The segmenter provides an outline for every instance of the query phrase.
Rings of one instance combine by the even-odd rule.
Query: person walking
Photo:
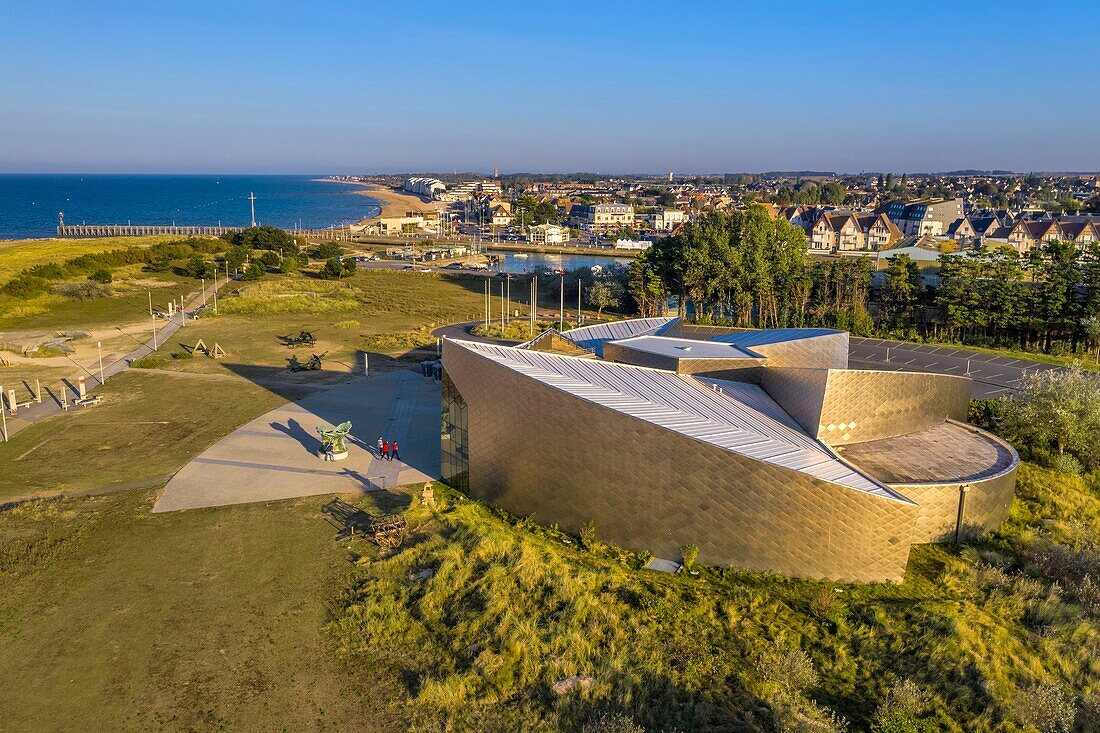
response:
[[[400,460],[400,457],[398,451],[398,444],[396,440],[391,444],[391,459],[395,459]]]
[[[389,460],[389,445],[388,441],[382,441],[381,458]]]
[[[380,435],[377,440],[377,450],[379,458],[384,457],[383,448],[383,444],[384,446],[383,440]]]

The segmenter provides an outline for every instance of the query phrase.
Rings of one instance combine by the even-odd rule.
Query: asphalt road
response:
[[[1034,361],[1001,356],[948,346],[937,346],[850,336],[849,367],[856,368],[903,371],[928,372],[968,376],[973,380],[972,394],[974,398],[1001,397],[1016,388],[1025,375],[1048,371],[1065,371],[1064,367],[1055,366]]]

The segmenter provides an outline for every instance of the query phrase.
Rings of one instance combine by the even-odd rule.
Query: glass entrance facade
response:
[[[457,489],[465,491],[469,489],[468,421],[466,401],[444,370],[442,378],[441,421],[441,476],[444,481]]]

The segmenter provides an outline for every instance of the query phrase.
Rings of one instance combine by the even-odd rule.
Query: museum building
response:
[[[674,560],[688,543],[699,547],[699,562],[798,577],[860,582],[899,581],[904,574],[911,546],[994,529],[1006,518],[1014,489],[1018,455],[1006,442],[965,422],[970,392],[969,378],[938,374],[848,369],[848,333],[827,329],[749,330],[686,325],[676,318],[649,318],[548,332],[516,347],[449,339],[443,344],[442,477],[453,486],[509,512],[575,532],[592,522],[600,539]]]

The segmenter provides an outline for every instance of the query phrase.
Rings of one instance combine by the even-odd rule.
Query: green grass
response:
[[[376,662],[350,667],[334,654],[323,629],[329,614],[326,602],[347,572],[345,551],[319,511],[324,498],[150,515],[158,490],[137,490],[96,497],[29,504],[0,516],[0,730],[33,733],[40,731],[403,731],[402,688],[392,669]]]
[[[99,253],[131,246],[147,246],[160,242],[178,240],[178,236],[164,235],[147,237],[121,237],[90,239],[34,239],[0,242],[0,285],[4,284],[22,270],[42,264],[63,262],[86,254]]]
[[[9,443],[0,443],[0,460],[6,468],[0,472],[0,502],[21,497],[104,490],[135,485],[151,485],[164,481],[183,464],[228,432],[283,402],[281,398],[263,388],[243,381],[175,376],[148,370],[131,370],[108,380],[100,392],[105,398],[100,406],[78,409],[34,424],[13,435]]]
[[[838,711],[863,731],[893,680],[912,679],[931,697],[924,715],[935,731],[1016,731],[1022,691],[1038,681],[1054,681],[1079,694],[1100,692],[1100,631],[1068,587],[1038,573],[1033,562],[1039,530],[1067,542],[1060,532],[1100,532],[1100,499],[1095,485],[1025,465],[1020,476],[1020,497],[1004,530],[961,552],[940,545],[915,548],[905,582],[899,585],[842,586],[703,568],[698,578],[665,576],[634,569],[644,558],[601,546],[586,551],[579,540],[504,517],[454,495],[439,514],[415,513],[419,532],[414,546],[386,560],[365,547],[357,576],[345,593],[331,631],[342,652],[356,665],[380,658],[399,665],[412,690],[409,701],[416,720],[424,727],[444,721],[453,729],[574,730],[601,711],[621,711],[651,730],[770,730],[767,709],[793,704],[812,718],[825,707]],[[818,683],[793,695],[782,692],[782,680],[760,678],[760,660],[769,665],[778,648],[808,651],[819,676]],[[553,682],[576,673],[596,678],[592,690],[560,700],[548,691]],[[410,583],[409,574],[425,566],[436,570],[432,580]]]

